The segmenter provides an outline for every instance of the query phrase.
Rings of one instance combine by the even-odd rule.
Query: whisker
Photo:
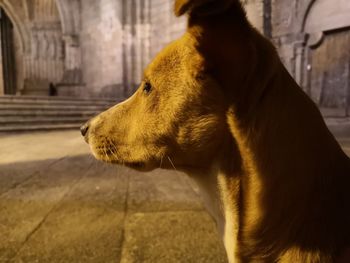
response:
[[[116,146],[113,140],[111,139],[109,139],[107,138],[108,141],[111,146],[115,149],[116,149]]]
[[[116,160],[118,160],[118,156],[116,150],[117,149],[113,149],[112,151],[111,149],[111,152],[113,156]]]
[[[114,142],[112,141],[114,140],[109,140],[110,146],[113,148],[111,149],[110,149],[113,156],[114,157],[116,158],[114,159],[121,161],[121,165],[125,166],[125,164],[124,160],[119,160],[118,155],[118,150]]]
[[[175,171],[177,171],[176,167],[174,165],[169,156],[167,156],[168,159],[173,167]]]
[[[110,159],[107,153],[107,149],[105,143],[103,146],[103,152],[105,156],[106,160],[106,161],[110,162]]]
[[[105,138],[107,142],[108,143],[105,143],[103,148],[104,152],[104,156],[105,155],[108,162],[112,163],[113,159],[113,158],[110,157],[115,157],[117,160],[117,150],[115,145],[111,139],[107,138]]]
[[[162,168],[162,165],[164,156],[161,156],[160,164],[159,168]]]

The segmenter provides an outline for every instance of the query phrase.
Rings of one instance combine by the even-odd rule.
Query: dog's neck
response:
[[[240,162],[240,158],[237,153],[237,146],[232,142],[226,142],[225,145],[218,154],[218,158],[214,160],[209,168],[190,171],[185,171],[197,184],[199,188],[204,204],[209,212],[216,221],[219,233],[223,240],[228,256],[230,262],[235,262],[235,255],[237,255],[237,242],[239,226],[240,192],[240,182],[241,174],[240,170],[241,166]],[[231,156],[236,156],[235,160],[232,164]]]
[[[220,236],[224,236],[224,231],[225,221],[224,214],[222,208],[222,202],[218,186],[219,183],[217,166],[205,171],[198,170],[187,172],[192,180],[195,181],[196,185],[198,186],[199,192],[206,209],[215,220]]]
[[[234,202],[239,202],[239,182],[238,177],[234,177],[228,176],[218,165],[213,165],[212,169],[207,173],[192,172],[190,176],[198,185],[202,199],[206,208],[215,220],[217,224],[218,231],[223,240],[226,250],[228,254],[229,262],[234,262],[235,255],[237,251],[237,242],[236,242],[238,235],[239,223],[238,212],[239,204]],[[232,193],[232,186],[236,185],[236,191]]]

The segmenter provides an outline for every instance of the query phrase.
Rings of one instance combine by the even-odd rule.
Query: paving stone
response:
[[[125,240],[123,248],[122,259],[121,263],[147,262],[151,263],[162,262],[173,263],[184,262],[188,263],[193,262],[226,262],[226,255],[222,243],[217,235],[215,225],[212,220],[206,212],[192,211],[187,211],[183,212],[179,211],[177,212],[137,213],[132,215],[127,218],[125,233]]]
[[[61,132],[53,131],[55,132],[38,132],[24,133],[4,135],[0,134],[0,143],[1,147],[0,154],[0,165],[22,162],[27,162],[25,163],[43,161],[50,159],[59,159],[68,156],[76,156],[84,154],[89,154],[89,147],[82,138],[78,129],[74,130]]]
[[[24,162],[5,164],[0,164],[0,195],[5,192],[12,188],[13,188],[29,179],[31,177],[39,173],[40,169],[47,167],[58,160],[55,159],[54,160],[50,160],[35,162]]]
[[[55,210],[51,212],[42,225],[25,244],[15,259],[14,262],[120,262],[121,248],[123,236],[124,218],[125,212],[128,175],[129,171],[125,169],[99,163],[89,170],[88,174],[77,183],[64,198]]]
[[[59,162],[47,169],[43,169],[40,173],[14,188],[4,193],[0,197],[0,260],[7,259],[15,255],[17,251],[32,233],[41,223],[44,219],[77,181],[83,176],[91,163],[91,159],[85,156],[81,156],[63,160]]]
[[[163,170],[154,170],[152,173],[138,173],[134,172],[130,178],[130,186],[128,202],[128,208],[129,212],[148,212],[165,211],[188,210],[202,210],[204,209],[199,197],[195,193],[186,180],[186,175],[178,172]]]
[[[88,153],[86,146],[77,132],[54,132],[52,133],[39,133],[8,137],[0,135],[0,144],[11,150],[5,161],[0,162],[0,262],[120,262],[124,263],[143,262],[226,262],[226,256],[214,222],[205,210],[197,194],[192,190],[194,186],[190,185],[186,176],[177,172],[158,170],[148,173],[139,173],[123,167],[106,165],[93,159],[91,155],[78,155],[82,153]],[[340,143],[349,154],[350,140],[344,137]],[[1,152],[0,159],[6,155]]]

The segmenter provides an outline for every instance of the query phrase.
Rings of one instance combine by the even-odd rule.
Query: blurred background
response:
[[[140,83],[143,70],[159,50],[184,32],[187,19],[173,17],[173,0],[0,0],[0,255],[0,262],[226,262],[225,255],[215,229],[215,224],[202,205],[196,186],[185,176],[176,172],[156,171],[146,176],[124,168],[97,163],[91,156],[78,131],[81,124],[99,112],[130,96]],[[329,127],[346,151],[350,149],[350,0],[242,0],[250,20],[255,27],[275,44],[283,63],[305,91],[319,107]]]
[[[109,106],[108,100],[102,98],[122,100],[132,94],[140,82],[143,70],[148,63],[162,47],[183,33],[186,26],[185,18],[175,18],[172,13],[173,1],[168,0],[12,0],[2,0],[0,4],[1,43],[0,70],[0,95],[16,95],[24,100],[12,100],[12,106],[28,105],[29,100],[28,96],[60,96],[70,103],[71,114],[61,112],[60,119],[54,118],[54,114],[45,117],[46,123],[30,116],[28,106],[25,122],[43,128],[48,125],[58,128],[65,128],[79,125],[82,118],[93,114],[94,106]],[[346,0],[243,0],[249,18],[255,27],[274,42],[286,67],[305,91],[319,106],[324,116],[339,119],[348,117],[350,100],[350,2]],[[74,107],[80,104],[74,99],[89,98],[101,98],[99,102],[89,100],[90,108],[78,107],[73,111]],[[21,130],[21,124],[8,117],[8,128],[2,130]],[[51,107],[55,105],[55,100],[49,100]],[[328,120],[333,125],[335,120]],[[20,117],[22,112],[17,111]]]
[[[186,26],[185,18],[175,18],[172,13],[173,1],[168,0],[12,0],[0,2],[1,10],[1,33],[0,94],[26,96],[42,96],[55,95],[79,98],[99,97],[106,98],[124,98],[131,95],[140,82],[143,70],[148,63],[162,47],[183,33]],[[325,116],[336,117],[347,117],[350,100],[349,84],[350,66],[350,2],[346,0],[295,0],[291,1],[257,0],[243,0],[248,16],[253,25],[274,42],[286,67],[311,98],[318,104]]]

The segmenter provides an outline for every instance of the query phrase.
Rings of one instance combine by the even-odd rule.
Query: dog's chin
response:
[[[140,162],[124,162],[123,165],[132,169],[142,172],[149,172],[155,169],[156,168],[152,165],[146,163]],[[120,164],[122,163],[117,163]]]
[[[148,163],[139,161],[132,161],[120,160],[116,160],[114,156],[110,156],[106,154],[100,154],[94,151],[92,151],[93,154],[96,159],[107,163],[120,165],[139,171],[144,172],[148,172],[153,170],[156,168],[152,163]]]

